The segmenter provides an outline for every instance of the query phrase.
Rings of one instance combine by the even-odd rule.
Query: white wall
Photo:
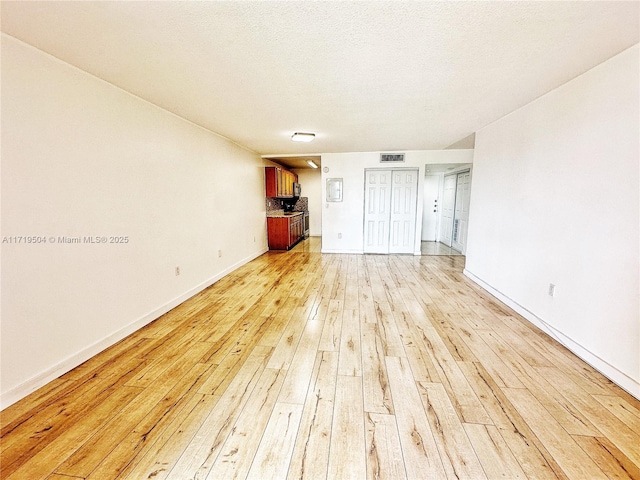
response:
[[[2,243],[1,399],[3,408],[150,321],[240,265],[267,250],[263,162],[259,156],[14,39],[3,34],[2,38],[2,237],[34,235],[47,238],[47,244]],[[60,236],[128,236],[127,244],[59,244]],[[181,267],[181,276],[175,276],[175,266]]]
[[[529,319],[562,340],[568,347],[634,395],[640,397],[639,274],[640,270],[639,243],[639,49],[637,45],[478,132],[476,137],[466,271],[470,276],[515,307]],[[549,283],[557,285],[555,298],[547,295]]]
[[[387,164],[380,164],[380,152],[364,152],[360,153],[331,153],[322,155],[322,253],[363,253],[364,197],[364,171],[368,168],[392,168]],[[394,164],[394,168],[417,168],[419,181],[418,188],[416,234],[414,249],[414,254],[420,254],[420,245],[423,205],[423,189],[425,164],[471,163],[473,159],[473,150],[436,150],[434,151],[406,151],[404,163]],[[326,202],[326,178],[343,178],[343,202]],[[324,173],[325,168],[330,170]],[[339,233],[342,238],[338,238]]]
[[[309,212],[309,231],[310,236],[321,236],[322,194],[322,179],[320,169],[295,169],[294,171],[298,176],[298,181],[301,185],[302,191],[302,196],[308,198]]]

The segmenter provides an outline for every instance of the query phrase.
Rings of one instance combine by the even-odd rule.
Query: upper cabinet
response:
[[[266,197],[291,198],[294,196],[294,185],[297,181],[297,175],[294,173],[280,167],[265,167]]]

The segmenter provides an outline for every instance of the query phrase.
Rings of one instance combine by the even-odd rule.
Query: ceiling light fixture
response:
[[[308,160],[307,162],[310,167],[316,169],[319,167],[312,161],[314,160]]]
[[[315,139],[315,134],[313,133],[297,132],[292,135],[291,140],[297,142],[310,142]]]

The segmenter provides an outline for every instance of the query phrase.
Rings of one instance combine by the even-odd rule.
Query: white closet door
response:
[[[470,171],[457,174],[456,196],[451,247],[463,253],[465,253],[469,213],[470,187]]]
[[[415,242],[416,212],[417,206],[417,180],[418,170],[395,170],[392,172],[393,182],[392,199],[391,204],[389,253],[413,253]]]
[[[391,184],[392,170],[365,170],[365,228],[364,237],[365,241],[364,250],[365,253],[389,253],[389,236],[391,193],[392,188]]]
[[[444,177],[444,188],[442,204],[442,216],[440,226],[440,241],[448,246],[452,247],[452,238],[456,191],[457,176],[453,174]]]

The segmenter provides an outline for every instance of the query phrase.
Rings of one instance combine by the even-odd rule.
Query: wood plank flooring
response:
[[[1,412],[0,478],[25,480],[114,479],[337,479],[597,479],[640,478],[640,403],[462,275],[464,257],[321,255],[318,238],[310,238],[288,252],[270,252],[239,269],[139,331]]]

